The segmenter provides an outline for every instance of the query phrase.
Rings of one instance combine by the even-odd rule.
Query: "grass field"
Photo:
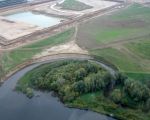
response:
[[[150,85],[149,81],[150,77],[150,74],[148,73],[134,73],[128,72],[130,73],[126,73],[129,77],[139,81],[144,84],[149,84]]]
[[[120,71],[126,73],[129,77],[134,78],[141,81],[149,80],[150,76],[150,58],[149,60],[150,55],[149,50],[150,52],[150,41],[144,40],[141,41],[133,42],[122,45],[109,48],[93,50],[92,49],[90,54],[99,56],[105,59],[116,66],[119,70]],[[118,48],[119,46],[119,50]]]
[[[150,60],[150,39],[141,41],[133,42],[132,42],[126,45],[129,50],[130,50],[135,54],[136,54],[141,57],[146,59]]]
[[[136,61],[132,58],[125,54],[114,48],[105,48],[107,49],[102,49],[98,50],[100,49],[96,50],[92,50],[91,53],[93,55],[99,56],[104,58],[108,61],[109,61],[114,64],[114,65],[118,67],[119,70],[124,72],[129,71],[141,71],[141,67],[139,66],[138,61]]]
[[[137,39],[143,36],[149,35],[150,33],[150,8],[141,6],[142,5],[134,4],[122,9],[112,13],[108,14],[104,16],[101,16],[86,22],[79,25],[79,30],[77,36],[77,43],[81,46],[85,47],[88,49],[98,47],[103,44],[107,44],[118,41],[130,40]]]
[[[62,4],[58,5],[63,9],[67,9],[69,10],[82,11],[83,10],[92,8],[92,6],[87,5],[83,3],[76,0],[65,0]]]
[[[126,73],[129,77],[137,79],[137,80],[145,82],[149,80],[150,76],[150,35],[149,37],[150,31],[150,8],[142,6],[138,4],[134,4],[108,15],[98,17],[85,23],[83,23],[79,26],[79,30],[77,35],[77,42],[81,47],[89,49],[91,55],[95,55],[105,59],[116,66],[120,71]]]
[[[2,54],[1,61],[3,68],[3,69],[6,73],[8,72],[18,65],[30,59],[35,55],[40,52],[45,48],[43,47],[49,47],[59,44],[69,41],[72,36],[74,33],[74,28],[73,28],[71,29],[70,29],[66,31],[53,36],[48,38],[49,39],[42,40],[29,45],[24,46],[20,48],[15,49],[11,51],[6,51]]]

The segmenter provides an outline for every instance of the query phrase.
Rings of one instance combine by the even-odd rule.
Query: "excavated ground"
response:
[[[22,7],[18,6],[20,7],[9,8],[5,10],[0,10],[0,27],[1,25],[0,34],[0,48],[8,48],[16,46],[19,46],[35,40],[39,40],[42,38],[46,38],[53,34],[60,32],[69,27],[73,27],[75,23],[83,20],[81,19],[85,19],[93,17],[95,13],[95,17],[98,13],[102,13],[106,11],[105,10],[102,9],[108,9],[107,11],[109,11],[109,6],[110,7],[110,11],[117,6],[119,6],[119,3],[114,2],[110,2],[110,4],[108,4],[108,2],[101,1],[101,3],[97,0],[95,5],[91,0],[79,0],[80,2],[84,2],[88,1],[87,4],[92,4],[90,5],[94,7],[92,8],[87,10],[76,12],[78,11],[63,10],[56,7],[57,1],[44,2],[39,4],[35,4],[23,5]],[[54,26],[43,29],[40,28],[34,25],[18,21],[12,21],[5,18],[4,16],[9,14],[13,14],[17,12],[23,12],[25,11],[31,11],[36,13],[37,14],[44,14],[50,16],[55,16],[59,17],[68,18],[67,20],[63,21],[62,20],[60,24]],[[107,7],[106,5],[107,2]]]

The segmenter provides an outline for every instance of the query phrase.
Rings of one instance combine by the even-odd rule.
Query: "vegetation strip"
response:
[[[1,63],[2,66],[0,66],[1,70],[1,73],[3,73],[0,77],[0,78],[7,74],[8,73],[13,69],[20,64],[21,64],[32,59],[34,55],[35,55],[42,51],[45,47],[49,47],[59,44],[64,43],[70,40],[74,33],[74,28],[72,28],[68,30],[51,37],[50,37],[47,39],[36,42],[29,45],[24,46],[19,48],[17,48],[11,51],[8,51],[4,52],[0,55],[0,59]]]

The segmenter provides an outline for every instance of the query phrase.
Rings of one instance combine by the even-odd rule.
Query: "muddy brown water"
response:
[[[57,97],[54,97],[50,94],[52,93],[36,91],[35,93],[35,97],[34,97],[31,99],[27,98],[26,96],[21,93],[17,93],[14,89],[18,80],[26,73],[36,67],[40,65],[51,61],[47,61],[45,62],[37,63],[29,66],[19,71],[6,80],[2,86],[0,88],[0,120],[116,120],[112,118],[101,114],[100,114],[90,111],[81,110],[72,108],[69,108],[65,107],[63,103],[61,103]]]

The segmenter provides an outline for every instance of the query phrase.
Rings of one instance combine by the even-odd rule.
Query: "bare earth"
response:
[[[91,13],[91,11],[95,11],[109,7],[117,4],[117,2],[106,1],[100,0],[76,0],[83,3],[84,3],[93,7],[93,8],[82,11],[82,12],[87,13],[90,11]]]
[[[22,36],[32,33],[38,30],[40,30],[40,27],[38,27],[34,25],[29,24],[22,22],[17,21],[13,21],[9,20],[4,17],[1,17],[0,15],[0,36],[6,38],[4,39],[10,40],[15,39]]]
[[[71,41],[65,44],[59,45],[46,49],[42,52],[36,55],[35,56],[34,58],[44,57],[45,56],[57,54],[68,53],[77,53],[84,54],[88,54],[88,51],[82,49],[74,42],[76,41]]]
[[[71,17],[79,16],[92,12],[106,8],[114,5],[119,4],[116,2],[107,1],[97,0],[77,0],[80,2],[84,3],[93,7],[93,8],[81,11],[66,10],[65,8],[65,10],[57,6],[57,4],[60,4],[64,2],[66,0],[60,0],[62,1],[51,2],[48,4],[39,5],[39,7],[36,7],[32,10],[40,11],[51,14],[54,14],[66,16],[73,16]]]
[[[77,0],[79,1],[87,4],[93,6],[93,8],[86,10],[81,11],[77,11],[63,10],[56,6],[58,5],[55,5],[59,3],[58,1],[54,1],[40,4],[31,6],[28,6],[20,8],[17,9],[17,8],[6,11],[2,11],[0,14],[0,27],[1,25],[0,32],[0,43],[3,44],[6,42],[7,43],[14,40],[14,41],[21,37],[28,35],[32,33],[34,33],[39,30],[41,30],[41,28],[34,25],[33,25],[26,23],[18,21],[11,21],[4,17],[3,15],[17,13],[15,12],[28,11],[32,11],[38,13],[49,15],[60,16],[67,18],[69,18],[68,17],[73,19],[73,18],[81,16],[85,14],[88,14],[95,11],[103,9],[107,7],[109,7],[117,4],[119,3],[114,2],[104,1],[94,0],[94,3],[93,0]],[[60,3],[64,1],[65,0],[61,0]],[[16,45],[20,45],[20,42],[19,44]],[[62,24],[64,22],[63,20]]]
[[[52,9],[59,12],[67,13],[70,14],[68,13],[79,15],[88,14],[86,13],[97,11],[105,8],[110,7],[119,3],[115,2],[108,1],[98,0],[76,0],[78,1],[93,7],[93,8],[80,11],[67,10],[63,10],[60,8],[56,6],[56,4],[51,7],[51,9]],[[65,0],[61,0],[63,1]],[[62,3],[61,1],[60,3]]]

